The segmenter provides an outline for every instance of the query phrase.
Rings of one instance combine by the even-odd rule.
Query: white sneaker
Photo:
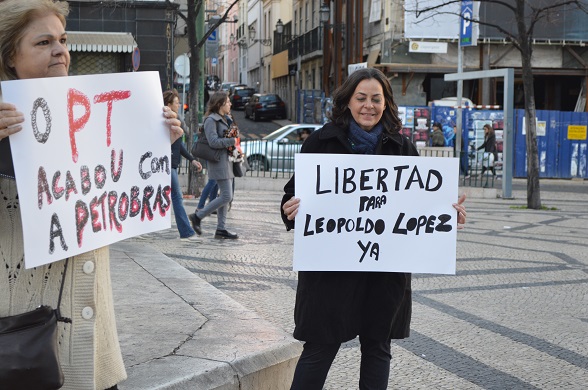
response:
[[[182,241],[188,241],[195,242],[199,243],[203,241],[197,236],[199,235],[195,234],[193,235],[188,237],[182,238],[179,239]]]

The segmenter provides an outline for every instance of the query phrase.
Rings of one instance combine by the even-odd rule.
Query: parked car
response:
[[[229,92],[231,87],[233,86],[240,85],[236,82],[225,82],[221,84],[221,88],[220,88],[222,91]]]
[[[277,94],[266,93],[268,94],[259,94],[255,93],[244,107],[245,118],[250,118],[255,121],[256,121],[262,118],[277,118],[281,119],[286,117],[286,108],[285,104]]]
[[[242,140],[241,147],[246,156],[249,164],[252,170],[260,170],[262,171],[275,170],[293,171],[294,167],[294,155],[299,152],[302,144],[301,135],[304,131],[312,132],[322,127],[320,124],[291,124],[280,128],[261,139],[255,140]]]
[[[232,95],[230,95],[231,103],[233,109],[243,109],[245,105],[250,99],[251,96],[255,93],[255,89],[247,87],[235,87]]]

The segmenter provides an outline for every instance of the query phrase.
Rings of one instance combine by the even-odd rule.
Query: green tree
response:
[[[229,4],[224,13],[218,18],[210,19],[208,26],[208,30],[204,31],[204,26],[200,26],[204,32],[202,36],[197,36],[197,22],[203,23],[206,3],[204,0],[187,0],[187,15],[178,11],[178,16],[185,21],[187,32],[189,49],[190,83],[188,94],[189,98],[189,109],[190,113],[187,134],[188,143],[189,147],[193,139],[192,132],[198,129],[198,115],[200,104],[200,93],[203,89],[204,84],[201,79],[201,73],[200,62],[204,55],[203,50],[205,44],[208,38],[219,25],[227,20],[229,12],[238,2],[238,0],[232,0]],[[203,175],[199,174],[194,181],[192,174],[189,178],[188,189],[188,193],[193,194],[196,192],[197,183],[203,182]],[[166,0],[167,4],[172,4],[170,0]]]

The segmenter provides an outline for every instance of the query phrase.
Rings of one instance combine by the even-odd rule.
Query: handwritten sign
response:
[[[294,244],[294,271],[374,271],[455,274],[457,212],[452,206],[458,199],[458,158],[320,154],[296,154],[295,159],[295,180],[296,196],[302,200],[297,214]]]
[[[14,104],[25,116],[23,130],[10,137],[18,190],[23,227],[26,267],[30,268],[59,260],[107,245],[129,237],[170,227],[171,183],[170,140],[162,112],[163,102],[158,72],[138,72],[9,81],[2,82],[3,100]]]

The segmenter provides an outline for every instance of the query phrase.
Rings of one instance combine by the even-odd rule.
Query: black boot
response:
[[[191,222],[193,228],[195,232],[199,235],[201,235],[202,232],[200,224],[201,223],[201,219],[194,213],[189,215],[189,218]]]
[[[236,234],[230,233],[226,230],[218,230],[217,228],[214,238],[217,239],[237,239],[238,237],[238,235]]]

